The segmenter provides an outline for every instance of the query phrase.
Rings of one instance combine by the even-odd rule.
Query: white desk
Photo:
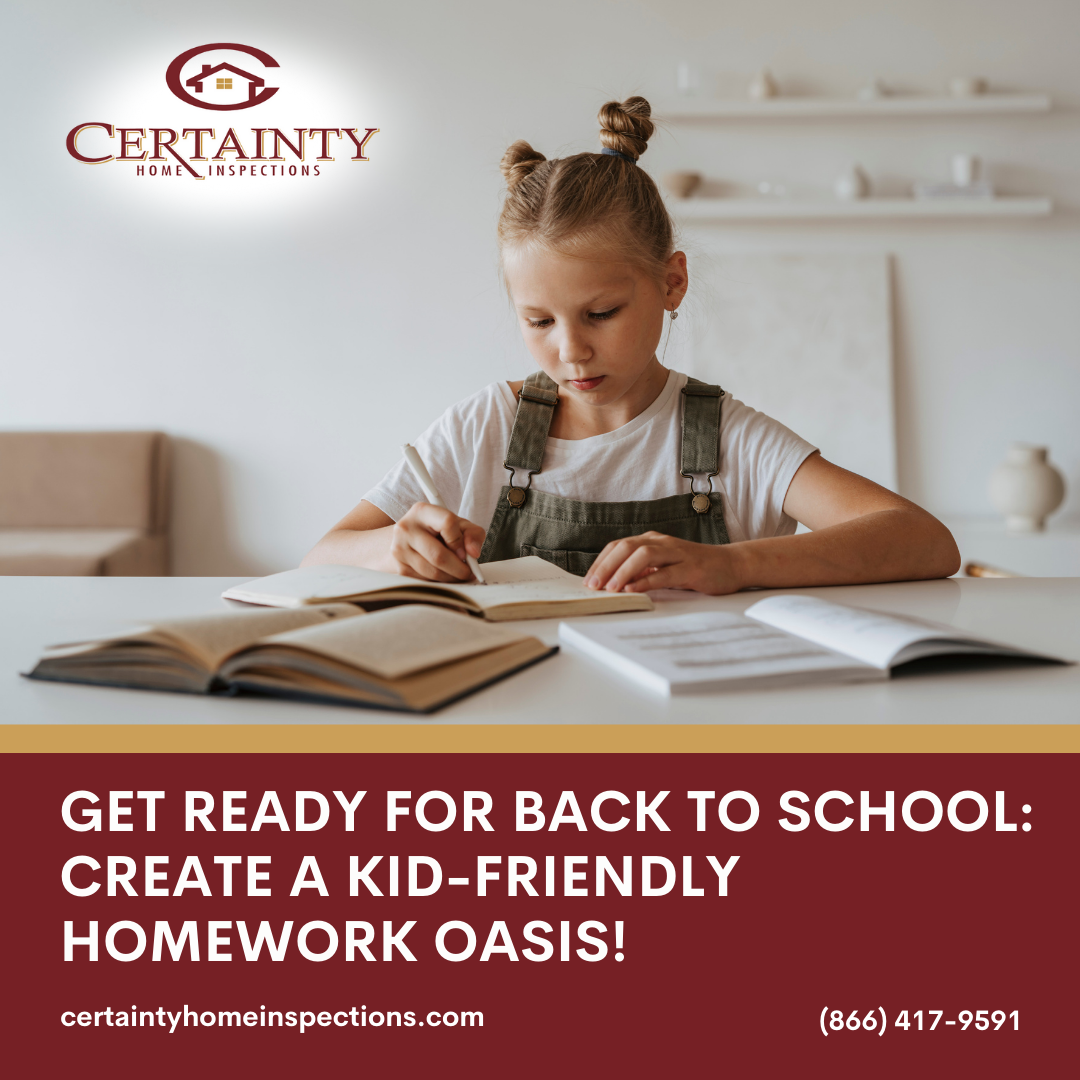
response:
[[[45,645],[81,639],[155,618],[200,613],[221,605],[219,593],[238,580],[214,578],[0,578],[0,715],[4,724],[169,725],[494,725],[737,725],[1080,724],[1080,667],[1026,667],[900,677],[883,684],[836,685],[663,699],[622,681],[597,664],[567,650],[426,718],[384,711],[250,698],[219,698],[46,683],[22,678],[16,672],[30,668]],[[1080,578],[1046,579],[954,579],[915,583],[797,590],[863,606],[920,615],[1010,643],[1074,660],[1080,659]],[[656,616],[706,608],[740,611],[766,593],[752,592],[717,599],[682,593],[658,594]],[[556,641],[556,620],[522,623],[546,641]]]

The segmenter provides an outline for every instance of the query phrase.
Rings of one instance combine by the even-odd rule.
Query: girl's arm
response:
[[[806,525],[811,533],[714,546],[689,542],[652,532],[609,544],[599,555],[584,583],[592,588],[636,592],[659,588],[691,589],[715,595],[754,586],[768,588],[868,583],[946,577],[959,570],[959,552],[948,529],[923,509],[864,478],[829,463],[816,452],[803,462],[790,484],[783,507],[785,513]]]
[[[485,530],[443,508],[426,503],[417,502],[397,523],[372,503],[363,501],[323,537],[305,557],[300,565],[329,564],[354,565],[427,580],[446,582],[469,581],[473,575],[464,559],[465,551],[477,558],[484,542]]]

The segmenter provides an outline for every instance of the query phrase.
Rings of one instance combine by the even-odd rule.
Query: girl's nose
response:
[[[569,364],[579,363],[590,359],[592,355],[592,350],[585,336],[575,329],[568,329],[562,335],[559,346],[559,358],[561,362]]]

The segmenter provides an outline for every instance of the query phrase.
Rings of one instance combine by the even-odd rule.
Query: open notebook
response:
[[[772,688],[798,683],[883,680],[900,665],[928,657],[972,654],[1063,663],[1067,662],[982,639],[952,627],[910,617],[850,607],[810,596],[778,595],[759,601],[741,614],[714,612],[637,620],[618,620],[597,625],[561,623],[560,640],[605,663],[619,673],[665,695],[729,689]]]
[[[28,676],[37,679],[199,693],[250,691],[281,696],[369,705],[428,712],[557,651],[534,637],[448,611],[408,604],[368,614],[352,604],[338,604],[287,610],[256,608],[164,621],[105,638],[50,648]]]
[[[580,578],[535,556],[483,564],[483,571],[487,584],[443,584],[356,567],[326,565],[305,567],[265,577],[224,591],[223,598],[253,604],[291,608],[328,603],[353,602],[370,609],[391,604],[414,603],[434,604],[481,616],[490,621],[565,617],[606,613],[651,610],[654,604],[646,594],[599,592],[585,588]]]

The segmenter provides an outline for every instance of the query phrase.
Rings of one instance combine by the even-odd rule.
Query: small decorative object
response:
[[[839,175],[834,182],[834,192],[837,199],[843,201],[852,201],[865,198],[870,194],[870,179],[858,164],[852,164],[849,168]]]
[[[952,170],[953,182],[959,187],[969,188],[978,181],[981,167],[981,162],[978,156],[970,154],[955,154],[952,159]]]
[[[1065,493],[1064,479],[1058,470],[1047,461],[1048,448],[1021,443],[1012,443],[1003,462],[992,473],[989,486],[990,497],[995,506],[1006,518],[1006,529],[1011,532],[1033,532],[1045,529],[1045,518],[1062,503]]]
[[[676,171],[665,174],[662,178],[663,186],[672,194],[681,199],[689,198],[702,182],[703,178],[700,173],[689,171]]]
[[[691,96],[697,93],[700,83],[698,68],[688,62],[684,61],[679,63],[676,72],[676,83],[679,94],[686,96]]]
[[[875,77],[858,90],[856,96],[859,101],[873,101],[889,95],[889,91],[887,87],[880,78]]]
[[[748,96],[755,100],[761,100],[773,98],[779,95],[779,87],[772,75],[767,69],[762,69],[750,83],[747,89]]]
[[[767,198],[786,198],[788,194],[786,185],[780,182],[767,180],[761,180],[757,185],[757,190],[759,194]]]
[[[980,77],[964,76],[956,76],[949,82],[949,89],[952,97],[972,97],[984,93],[987,88],[986,80]]]
[[[969,154],[957,154],[952,158],[951,167],[953,180],[948,182],[934,181],[919,181],[914,184],[913,192],[915,199],[991,199],[995,196],[993,187],[986,179],[980,179],[981,161],[979,157]]]

